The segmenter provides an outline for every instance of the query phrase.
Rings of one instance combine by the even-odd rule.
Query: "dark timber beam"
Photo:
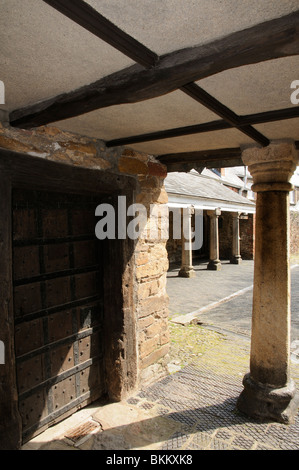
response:
[[[249,125],[240,126],[240,117],[231,110],[217,100],[193,82],[182,87],[181,90],[194,99],[221,117],[227,122],[263,146],[269,145],[269,140],[256,130]]]
[[[233,148],[229,148],[213,149],[189,152],[174,153],[161,155],[157,157],[160,162],[167,166],[167,172],[174,171],[189,171],[193,168],[212,168],[223,167],[244,166],[241,156],[243,151],[238,146]],[[295,147],[299,152],[299,141],[295,141]]]
[[[214,131],[226,129],[231,128],[231,125],[223,120],[217,120],[211,122],[177,128],[169,129],[141,135],[124,138],[117,139],[106,142],[106,147],[111,147],[120,146],[149,141],[162,140],[167,138],[171,138]]]
[[[189,83],[202,79],[225,70],[277,58],[299,55],[299,10],[292,14],[260,24],[242,31],[236,32],[207,44],[185,49],[161,56],[156,66],[146,69],[140,65],[136,65],[115,73],[96,82],[72,91],[22,109],[13,111],[10,115],[10,122],[12,126],[27,128],[43,125],[81,115],[94,110],[125,103],[133,103],[157,97],[178,89]]]
[[[238,146],[233,148],[229,148],[213,149],[198,151],[167,154],[161,155],[157,157],[161,163],[166,165],[176,163],[188,163],[197,162],[199,166],[207,166],[200,163],[202,162],[217,161],[219,160],[224,161],[228,161],[232,159],[236,160],[241,161],[241,150]],[[240,164],[243,165],[243,163]]]
[[[264,112],[247,115],[243,116],[240,116],[240,126],[247,125],[259,124],[264,123],[290,119],[299,117],[299,106],[294,106],[291,108],[286,108],[278,110]]]
[[[102,39],[140,64],[146,67],[154,66],[159,60],[158,56],[153,52],[145,47],[133,38],[125,33],[82,0],[75,0],[71,3],[67,0],[43,0],[47,3],[98,37]],[[248,125],[241,128],[238,125],[239,121],[238,116],[196,85],[197,84],[191,83],[179,88],[184,92],[217,114],[230,124],[239,129],[254,140],[262,145],[269,145],[269,140],[256,130]],[[155,140],[150,136],[150,140]]]
[[[238,146],[237,148],[229,148],[209,150],[189,152],[185,152],[174,154],[161,155],[158,158],[160,162],[166,165],[168,172],[182,171],[183,172],[189,171],[193,168],[209,168],[243,166],[244,165],[241,158],[241,150]]]
[[[42,0],[90,32],[106,42],[132,59],[136,62],[147,67],[154,66],[158,60],[158,55],[123,31],[103,16],[88,4],[82,0]]]
[[[210,169],[215,168],[225,168],[239,166],[244,166],[240,158],[229,158],[231,159],[220,160],[222,159],[208,160],[203,160],[191,162],[183,162],[185,161],[174,163],[169,163],[165,164],[167,168],[167,173],[174,172],[188,172],[194,169],[200,172],[201,169],[206,168]]]
[[[247,128],[250,125],[283,120],[295,118],[299,117],[299,107],[290,108],[242,116],[238,116],[233,113],[236,121],[239,125],[229,124],[229,119],[213,121],[208,123],[194,125],[160,131],[117,139],[106,142],[107,147],[121,146],[144,142],[189,135],[219,130],[236,127],[241,131],[243,127]],[[267,139],[262,141],[265,142],[269,140]]]

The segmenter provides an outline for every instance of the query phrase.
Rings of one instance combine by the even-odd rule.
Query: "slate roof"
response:
[[[234,167],[230,168],[225,168],[225,175],[218,176],[216,173],[211,170],[206,168],[202,171],[201,175],[210,177],[218,180],[223,182],[224,184],[229,185],[233,187],[240,188],[244,188],[244,183],[242,179],[240,178],[237,169],[240,167]],[[193,173],[193,171],[190,172]]]
[[[237,204],[254,206],[255,204],[246,198],[240,195],[227,187],[219,181],[213,178],[193,173],[172,172],[168,174],[165,180],[165,188],[168,194],[172,194],[186,196],[190,196],[198,198],[201,200],[215,200]]]

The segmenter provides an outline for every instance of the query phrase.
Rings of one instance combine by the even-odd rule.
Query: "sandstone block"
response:
[[[156,201],[161,204],[167,204],[168,200],[168,195],[165,189],[163,188],[162,188],[160,193]]]
[[[141,360],[141,369],[143,369],[153,364],[166,355],[169,351],[169,344],[166,344],[161,347],[157,349]]]
[[[140,358],[141,360],[145,358],[147,356],[153,353],[157,348],[160,344],[159,343],[160,339],[159,336],[157,336],[145,340],[141,342],[140,342],[139,346]]]
[[[146,162],[148,161],[148,155],[146,154],[141,153],[131,149],[124,149],[122,153],[122,156],[125,157],[129,157],[141,160],[141,161]]]
[[[148,316],[138,320],[138,328],[140,332],[140,335],[142,331],[143,338],[145,335],[144,330],[154,323],[155,322],[155,318],[152,316]],[[141,336],[139,338],[140,342],[141,340]]]
[[[60,143],[61,146],[67,148],[68,150],[77,154],[79,153],[85,155],[91,155],[96,156],[97,152],[95,145],[92,144],[72,142],[73,141],[69,142],[64,142]]]
[[[149,262],[149,254],[146,252],[141,252],[136,255],[135,261],[137,265],[143,265]]]
[[[165,178],[167,175],[167,170],[166,166],[158,162],[149,162],[148,165],[148,171],[150,175],[158,176],[162,178]]]
[[[144,174],[144,175],[148,174],[148,168],[146,164],[138,159],[124,156],[121,156],[118,163],[118,168],[120,172],[133,175]]]
[[[33,146],[29,144],[24,143],[13,138],[2,135],[0,135],[0,147],[11,150],[13,151],[26,153],[36,151],[34,152],[39,152],[39,149],[37,149]]]
[[[151,297],[147,299],[140,301],[139,306],[139,318],[142,318],[152,314],[157,311],[161,311],[164,307],[168,305],[168,296],[164,295],[160,296]]]

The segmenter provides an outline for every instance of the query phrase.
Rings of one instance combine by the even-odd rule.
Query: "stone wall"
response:
[[[254,260],[255,232],[255,214],[248,214],[248,216],[241,216],[239,221],[240,225],[240,250],[242,259],[247,260]]]
[[[290,211],[290,251],[291,255],[299,255],[299,212],[294,211]]]
[[[168,212],[166,204],[168,200],[167,194],[163,186],[162,174],[139,176],[140,192],[137,196],[136,202],[141,203],[147,208],[148,216],[148,221],[141,236],[136,245],[135,253],[136,259],[136,282],[137,288],[136,299],[138,322],[140,378],[143,384],[148,383],[160,376],[165,375],[165,368],[168,358],[169,342],[168,319],[168,297],[166,291],[166,277],[169,264],[166,247],[168,231]],[[156,230],[152,230],[154,223]]]
[[[232,235],[233,231],[232,226],[232,217],[230,213],[223,211],[220,216],[218,220],[219,228],[219,255],[220,259],[229,260],[232,255]]]
[[[173,236],[173,211],[169,211],[169,236],[167,242],[167,246],[166,244],[167,249],[169,264],[172,265],[180,265],[182,260],[182,242],[180,238],[175,239]],[[180,210],[181,209],[176,209],[176,213],[178,214]]]
[[[166,293],[166,275],[168,267],[168,260],[166,248],[166,238],[160,236],[169,221],[165,214],[152,216],[151,211],[155,208],[163,208],[167,201],[167,194],[163,186],[163,182],[166,175],[166,167],[158,162],[154,157],[129,150],[125,150],[120,148],[108,149],[102,141],[62,131],[55,127],[47,126],[32,130],[24,130],[10,127],[9,125],[0,123],[0,148],[16,151],[40,158],[84,168],[91,168],[98,171],[108,171],[116,174],[129,175],[137,180],[137,191],[134,197],[136,202],[142,204],[146,207],[148,216],[147,224],[141,237],[136,241],[134,254],[135,262],[135,269],[133,282],[134,298],[134,307],[131,313],[132,319],[136,326],[137,350],[139,368],[138,373],[138,386],[147,383],[165,373],[169,344],[168,321],[168,297]],[[148,225],[152,219],[161,224],[158,233],[153,237],[147,234]]]

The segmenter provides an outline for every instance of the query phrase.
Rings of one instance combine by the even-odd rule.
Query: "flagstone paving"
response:
[[[236,402],[243,388],[242,381],[244,374],[248,372],[250,347],[251,290],[246,291],[197,315],[193,323],[183,325],[170,321],[171,342],[169,371],[174,371],[155,383],[138,391],[120,403],[101,404],[95,403],[39,435],[23,446],[23,449],[70,450],[161,450],[167,451],[214,450],[299,450],[299,415],[290,426],[273,422],[256,421],[238,412]],[[201,274],[203,266],[198,269],[198,290],[189,287],[189,305],[185,312],[197,311],[216,301],[210,291],[213,284],[219,301],[249,286],[252,282],[252,262],[243,264],[243,277],[239,279],[235,269],[239,267],[227,264],[221,273],[226,282],[221,291],[217,288],[216,277],[211,275],[204,287]],[[299,267],[293,267],[292,272],[292,339],[297,341],[298,317]],[[291,374],[299,389],[299,359],[294,353],[291,363]],[[178,298],[180,297],[178,287],[185,279],[176,277],[173,282]],[[236,281],[234,291],[228,281],[229,272]],[[177,315],[172,314],[171,320],[184,313],[178,304]],[[205,298],[198,301],[203,291]],[[169,282],[169,294],[171,298],[171,287]]]

